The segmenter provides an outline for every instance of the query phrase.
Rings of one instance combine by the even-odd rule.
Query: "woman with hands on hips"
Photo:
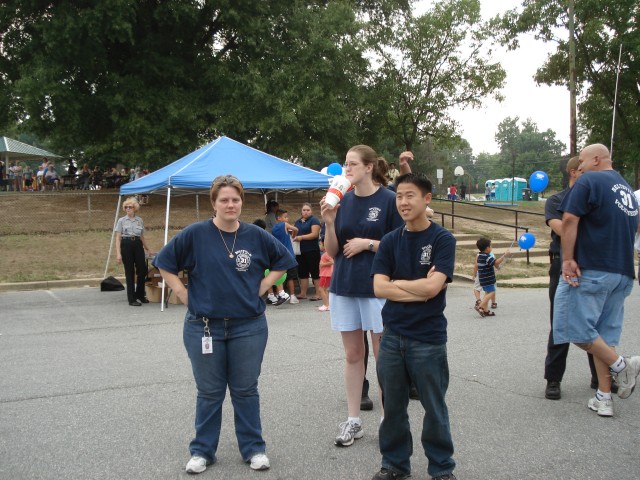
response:
[[[169,285],[187,307],[183,330],[183,340],[190,360],[197,389],[195,416],[195,436],[189,447],[191,457],[186,466],[187,473],[201,473],[215,461],[222,423],[222,407],[227,388],[230,392],[234,413],[236,437],[243,460],[254,470],[264,470],[270,467],[262,432],[258,383],[268,332],[265,310],[266,305],[262,297],[287,270],[296,266],[295,259],[277,239],[260,227],[239,221],[244,199],[243,185],[236,177],[227,175],[214,178],[210,191],[210,198],[215,214],[215,218],[192,224],[179,233],[158,253],[153,262]],[[182,270],[188,271],[188,291],[177,274]],[[266,268],[271,272],[264,276]]]

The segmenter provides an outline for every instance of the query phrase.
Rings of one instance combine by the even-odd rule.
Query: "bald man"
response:
[[[612,375],[617,380],[619,398],[628,398],[633,391],[640,368],[640,356],[622,357],[614,349],[619,343],[624,316],[624,300],[630,294],[635,276],[634,265],[634,237],[638,227],[638,204],[631,188],[620,174],[614,170],[608,149],[603,144],[592,144],[583,149],[579,155],[581,175],[567,194],[558,209],[562,212],[562,281],[558,286],[554,301],[553,322],[554,344],[573,343],[594,356],[598,379],[596,395],[588,401],[587,407],[603,417],[613,416],[613,402],[611,394]]]

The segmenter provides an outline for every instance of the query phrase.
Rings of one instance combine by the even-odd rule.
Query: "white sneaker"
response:
[[[269,458],[264,453],[260,453],[253,456],[250,460],[250,467],[254,470],[266,470],[270,468]]]
[[[608,417],[613,416],[613,403],[612,399],[608,399],[598,400],[595,396],[588,401],[588,408],[592,410],[592,411],[596,411],[599,416]]]
[[[361,424],[356,424],[346,421],[339,424],[340,434],[335,438],[334,445],[344,447],[352,445],[356,439],[363,438],[364,432]]]
[[[266,303],[271,305],[275,305],[277,302],[277,298],[273,293],[269,293],[267,299]]]
[[[624,399],[628,398],[634,391],[636,384],[636,379],[640,372],[640,356],[634,356],[632,357],[625,357],[626,367],[616,375],[616,382],[618,385],[618,394],[619,398]]]
[[[196,456],[192,456],[186,466],[186,473],[201,473],[205,471],[209,462],[204,458],[200,456],[194,455]]]
[[[292,304],[298,304],[299,302],[298,298],[293,294],[291,294],[290,297],[289,303]]]

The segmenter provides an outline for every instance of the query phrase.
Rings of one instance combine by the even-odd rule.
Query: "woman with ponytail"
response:
[[[385,234],[404,224],[395,206],[395,193],[387,188],[387,163],[368,145],[356,145],[348,151],[344,165],[345,174],[354,188],[344,196],[341,202],[334,209],[321,200],[321,214],[326,226],[324,243],[327,253],[334,258],[334,271],[329,291],[330,297],[332,329],[341,333],[346,359],[344,374],[348,409],[348,420],[340,424],[340,431],[334,442],[336,446],[350,446],[364,434],[360,412],[360,407],[365,369],[365,345],[363,332],[370,331],[373,351],[377,359],[382,329],[381,311],[385,301],[375,297],[370,274],[374,256],[380,241]]]

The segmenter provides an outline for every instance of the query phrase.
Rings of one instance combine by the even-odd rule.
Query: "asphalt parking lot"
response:
[[[0,293],[0,479],[167,479],[192,477],[183,472],[193,431],[195,388],[182,340],[182,323],[185,307],[172,305],[163,313],[155,303],[138,308],[128,307],[125,292],[102,293],[96,288],[69,288],[65,289]],[[572,346],[560,401],[544,400],[543,368],[548,330],[548,301],[546,289],[499,289],[497,317],[481,319],[474,310],[470,287],[453,283],[448,292],[450,387],[447,397],[458,466],[455,473],[460,480],[511,479],[640,479],[640,392],[625,400],[614,399],[615,417],[602,419],[585,407],[592,393],[586,355]],[[316,311],[317,301],[268,308],[269,340],[260,383],[263,425],[272,469],[254,473],[242,462],[236,445],[230,401],[225,402],[222,434],[217,463],[197,477],[204,479],[304,479],[369,480],[380,467],[376,428],[380,417],[380,407],[362,414],[366,436],[351,447],[338,449],[332,444],[339,423],[347,418],[342,379],[343,353],[339,334],[330,330],[329,314]],[[640,355],[640,289],[636,286],[626,304],[626,320],[620,352]],[[426,460],[420,446],[421,406],[412,400],[410,410],[414,438],[413,479],[427,479]]]

